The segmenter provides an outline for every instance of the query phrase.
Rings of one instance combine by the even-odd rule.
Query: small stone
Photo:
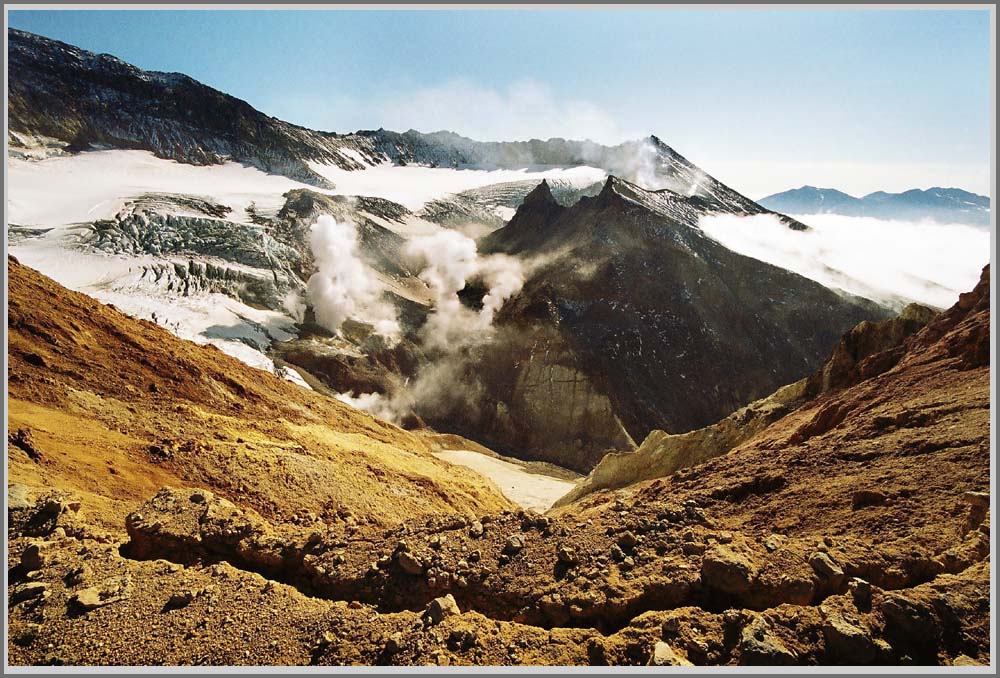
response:
[[[809,563],[818,576],[827,581],[832,589],[836,590],[840,587],[844,580],[845,574],[842,568],[833,561],[827,553],[817,551],[810,556]]]
[[[952,665],[955,666],[986,666],[982,661],[974,659],[964,654],[960,654],[953,660]]]
[[[196,593],[191,590],[186,590],[184,591],[175,593],[171,595],[167,602],[167,608],[172,610],[183,608],[190,604],[196,598]]]
[[[403,649],[403,634],[400,632],[396,632],[389,636],[390,637],[386,640],[385,651],[389,654],[395,654],[399,652]]]
[[[423,573],[424,569],[424,565],[421,560],[408,551],[400,551],[397,556],[397,561],[402,569],[407,573],[413,575],[418,575]]]
[[[445,596],[433,599],[426,609],[425,616],[431,624],[438,624],[444,619],[453,616],[460,615],[461,613],[452,594],[448,594]]]
[[[574,548],[567,545],[563,545],[558,549],[557,556],[559,561],[570,566],[578,564],[579,560],[576,552]]]
[[[469,536],[473,538],[477,538],[481,537],[484,533],[485,529],[483,523],[477,520],[478,521],[473,521],[469,529]]]
[[[657,641],[654,646],[648,665],[651,666],[692,666],[693,664],[685,658],[674,651],[669,644],[663,641]]]
[[[481,561],[481,552],[478,550],[474,550],[469,553],[467,557],[469,562],[473,563]]]
[[[8,600],[12,605],[32,599],[39,598],[45,596],[48,590],[48,584],[40,582],[33,582],[22,584],[14,588]]]
[[[702,562],[701,574],[703,583],[710,587],[727,593],[736,594],[743,593],[749,590],[756,575],[756,565],[745,556],[734,551],[726,546],[718,546],[706,554]]]
[[[524,547],[525,542],[523,537],[515,534],[509,537],[504,547],[504,553],[508,555],[513,555],[519,553]]]
[[[70,598],[70,604],[84,611],[88,611],[129,598],[130,585],[128,577],[114,577],[105,580],[97,585],[80,591]]]
[[[41,543],[36,542],[32,542],[23,550],[21,558],[21,566],[26,571],[30,571],[39,570],[43,568],[46,562],[43,552]]]
[[[784,537],[777,534],[772,534],[765,540],[764,545],[765,549],[769,552],[773,552],[781,548],[784,542]]]
[[[627,551],[635,547],[638,542],[636,535],[632,531],[627,531],[618,536],[617,542],[618,546]]]
[[[762,617],[757,617],[742,630],[740,644],[740,663],[746,665],[788,665],[796,663],[797,655],[786,647],[771,631],[768,622]]]
[[[697,542],[684,542],[681,546],[682,552],[687,555],[699,555],[703,553],[707,550],[707,545]]]
[[[870,608],[872,601],[872,587],[870,583],[863,579],[856,577],[852,577],[848,583],[849,588],[856,606],[860,609],[866,610]]]
[[[852,497],[852,509],[855,510],[871,506],[880,506],[885,504],[887,500],[887,496],[881,491],[864,489],[854,493]]]

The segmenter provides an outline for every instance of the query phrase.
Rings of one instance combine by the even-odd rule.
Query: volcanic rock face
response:
[[[519,142],[478,142],[450,132],[421,133],[414,130],[401,133],[381,129],[345,134],[321,132],[286,123],[255,110],[249,104],[178,73],[146,72],[111,56],[95,54],[64,43],[9,28],[9,122],[12,146],[46,145],[77,153],[94,147],[148,150],[161,157],[198,165],[217,164],[229,159],[323,188],[335,187],[308,165],[313,161],[353,172],[380,163],[437,167],[522,168],[534,166],[565,167],[590,166],[658,188],[668,188],[686,196],[695,196],[718,211],[751,214],[769,211],[708,175],[654,136],[613,146],[557,138]],[[534,184],[515,182],[489,188],[488,196],[473,191],[462,194],[455,205],[439,205],[428,213],[438,224],[461,218],[462,210],[501,205],[514,208]],[[589,192],[590,188],[561,190],[567,202]],[[480,214],[489,223],[497,217]]]
[[[635,452],[613,452],[603,457],[587,478],[556,505],[569,504],[598,489],[616,488],[642,481],[670,475],[684,468],[692,467],[718,456],[751,439],[775,421],[820,395],[878,375],[894,367],[906,351],[905,340],[920,330],[937,316],[930,308],[912,304],[896,317],[880,322],[863,321],[844,335],[820,371],[795,383],[782,387],[769,396],[739,409],[713,425],[682,434],[672,434],[659,430],[651,432]]]
[[[889,312],[865,300],[841,295],[797,275],[734,253],[705,236],[696,226],[704,205],[668,191],[651,192],[611,177],[598,197],[584,198],[570,208],[559,205],[544,182],[530,194],[509,224],[481,240],[483,250],[532,257],[539,262],[520,294],[504,307],[499,320],[504,344],[485,351],[474,369],[488,385],[485,392],[511,412],[538,412],[537,400],[559,398],[561,405],[583,401],[602,422],[600,435],[573,435],[558,414],[543,428],[497,418],[494,407],[485,406],[479,422],[448,421],[450,425],[480,432],[493,446],[524,450],[578,470],[589,470],[609,448],[632,449],[624,436],[611,433],[620,425],[631,440],[643,440],[654,428],[678,433],[706,426],[738,408],[818,369],[843,332],[861,320],[884,318]]]

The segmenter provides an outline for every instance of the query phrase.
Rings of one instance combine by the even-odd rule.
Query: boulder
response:
[[[887,630],[898,634],[906,638],[909,642],[925,644],[932,647],[936,647],[941,631],[939,623],[932,611],[923,603],[910,599],[899,593],[888,593],[882,599],[879,606],[886,623]]]
[[[424,569],[424,565],[422,561],[414,555],[408,551],[400,551],[397,556],[397,561],[402,569],[407,573],[413,575],[418,575],[423,573]]]
[[[437,624],[449,617],[462,614],[452,593],[445,596],[433,599],[426,608],[425,617],[431,624]]]
[[[701,570],[702,582],[709,587],[726,593],[735,594],[745,593],[750,589],[757,572],[757,567],[748,557],[735,551],[729,547],[720,545],[707,552],[704,557]]]
[[[827,654],[835,663],[853,665],[862,665],[869,664],[877,658],[878,650],[869,632],[861,626],[850,622],[838,613],[831,613],[827,616],[822,628],[826,645]]]
[[[86,612],[127,599],[130,595],[131,583],[127,576],[109,578],[95,586],[84,589],[76,593],[70,600],[70,604],[80,610]]]
[[[14,511],[27,510],[34,506],[34,502],[31,496],[31,492],[27,486],[19,483],[8,484],[7,507],[8,512]]]
[[[557,556],[559,561],[567,565],[575,565],[579,563],[579,558],[574,548],[567,545],[563,545],[558,549]]]
[[[8,598],[11,605],[37,598],[45,597],[48,592],[48,584],[40,582],[31,582],[16,586]]]
[[[513,555],[519,553],[524,547],[525,543],[524,538],[520,535],[515,534],[509,537],[504,547],[503,552],[508,555]]]
[[[790,665],[797,663],[797,655],[786,647],[773,633],[767,620],[762,617],[756,617],[752,622],[743,628],[740,637],[740,663],[744,665]]]
[[[663,641],[657,641],[652,651],[650,659],[647,665],[652,666],[691,666],[694,665],[683,656],[675,652],[669,644]]]
[[[842,568],[827,554],[818,550],[812,554],[809,559],[809,563],[818,576],[826,582],[832,590],[839,590],[845,579],[845,574]]]

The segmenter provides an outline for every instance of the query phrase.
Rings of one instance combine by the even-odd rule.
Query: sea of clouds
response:
[[[898,308],[912,301],[944,309],[956,302],[960,293],[971,290],[978,280],[983,267],[990,259],[990,232],[967,225],[885,220],[835,215],[805,215],[794,217],[811,227],[806,231],[793,231],[771,214],[740,217],[725,214],[702,217],[699,225],[706,234],[736,252],[791,270],[826,286],[887,303]]]

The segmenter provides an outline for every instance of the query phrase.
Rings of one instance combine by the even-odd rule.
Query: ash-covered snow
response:
[[[42,225],[49,227],[113,218],[128,199],[152,193],[161,193],[208,197],[232,210],[228,217],[232,221],[247,221],[246,208],[252,201],[261,209],[279,209],[283,203],[282,195],[293,188],[315,188],[278,175],[269,175],[259,170],[235,163],[209,166],[195,166],[158,158],[144,151],[108,150],[30,160],[13,157],[8,158],[8,222],[24,226]]]
[[[607,174],[604,170],[588,166],[564,167],[528,167],[521,169],[496,169],[450,168],[409,165],[402,166],[384,163],[358,171],[347,171],[336,166],[312,162],[308,167],[334,184],[338,194],[382,197],[401,204],[414,211],[418,210],[433,199],[493,184],[530,180],[536,183],[544,179],[558,180],[574,186],[584,187],[602,180]]]
[[[245,208],[252,202],[260,208],[277,210],[283,203],[282,193],[303,184],[232,163],[206,167],[187,165],[157,158],[146,152],[115,150],[29,160],[11,156],[8,161],[10,254],[69,288],[83,292],[134,316],[156,322],[182,338],[214,345],[242,361],[305,385],[300,376],[277,368],[265,352],[271,343],[295,337],[294,323],[289,313],[257,308],[241,301],[233,291],[239,284],[273,283],[276,274],[271,264],[274,253],[292,256],[248,222]]]
[[[253,308],[227,295],[209,292],[184,295],[175,294],[148,279],[146,271],[163,260],[146,255],[138,257],[89,253],[61,246],[56,239],[32,239],[13,246],[9,250],[21,263],[44,273],[66,287],[85,293],[130,315],[155,322],[181,338],[204,344],[213,344],[227,354],[257,368],[277,374],[305,386],[299,374],[289,375],[284,369],[277,369],[265,352],[272,341],[283,341],[295,337],[295,328],[290,318],[278,312]]]

